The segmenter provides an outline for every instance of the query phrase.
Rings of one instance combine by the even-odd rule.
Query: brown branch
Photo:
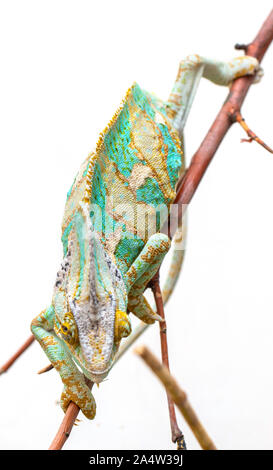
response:
[[[241,139],[241,142],[250,142],[255,141],[264,148],[271,153],[273,153],[273,150],[264,142],[249,128],[244,119],[239,111],[236,111],[233,116],[230,117],[236,122],[238,122],[247,134],[249,138],[250,139]]]
[[[239,112],[249,89],[253,81],[253,76],[245,76],[237,79],[233,82],[228,96],[210,129],[192,159],[189,167],[178,190],[175,202],[178,206],[178,214],[183,214],[191,200],[208,166],[227,132],[233,123],[232,117],[234,113]],[[253,42],[248,45],[245,49],[246,54],[255,57],[261,62],[264,55],[273,39],[273,10],[272,10]],[[169,227],[169,233],[172,234],[172,227]]]
[[[80,410],[80,409],[75,403],[71,402],[70,403],[64,417],[56,435],[51,444],[49,448],[49,450],[61,450],[63,446],[68,438],[72,429],[74,423],[77,417]]]
[[[80,409],[74,402],[70,402],[64,417],[60,426],[48,450],[61,450],[63,446],[68,438],[75,423],[77,417]],[[94,383],[85,377],[85,381],[91,390]]]
[[[161,317],[164,320],[160,322],[159,321],[162,362],[169,371],[168,343],[167,342],[167,326],[165,318],[164,308],[162,295],[160,287],[159,278],[159,270],[155,276],[150,284],[154,297],[156,305],[157,312]],[[172,442],[177,443],[177,447],[179,450],[186,449],[186,445],[183,434],[179,428],[177,422],[175,410],[173,401],[170,395],[167,390],[167,397],[172,437]]]
[[[162,383],[170,396],[180,411],[199,443],[202,449],[207,450],[217,450],[213,442],[206,431],[188,400],[185,392],[180,387],[176,381],[171,375],[167,367],[161,364],[159,360],[153,355],[147,347],[143,346],[135,349],[135,351],[145,362],[155,374]]]
[[[0,374],[2,374],[8,370],[13,364],[20,355],[33,343],[35,338],[33,337],[35,336],[31,335],[24,344],[20,347],[16,353],[12,355],[10,359],[0,368]]]

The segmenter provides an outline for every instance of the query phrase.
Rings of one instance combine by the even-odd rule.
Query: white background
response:
[[[30,334],[29,326],[31,319],[50,303],[53,285],[62,254],[60,227],[66,194],[82,161],[95,145],[98,136],[114,113],[127,89],[134,81],[165,99],[171,89],[180,60],[191,52],[227,60],[238,54],[233,48],[235,42],[251,42],[271,8],[271,1],[227,1],[97,1],[10,1],[0,3],[0,74],[1,236],[1,325],[0,362],[4,362]],[[273,449],[273,340],[273,245],[272,203],[273,199],[273,156],[256,144],[239,143],[244,131],[234,125],[213,160],[191,204],[186,259],[178,287],[167,308],[168,332],[171,368],[216,444],[220,449]],[[65,445],[65,449],[172,449],[164,390],[157,380],[131,350],[113,370],[106,381],[94,393],[97,403],[97,418],[92,422],[84,418]],[[35,373],[49,362],[39,346],[35,343],[6,374],[0,377],[0,448],[5,449],[40,449],[48,447],[64,415],[55,402],[61,395],[62,384],[55,370],[41,376]],[[271,47],[263,63],[265,75],[261,83],[252,87],[243,108],[243,113],[249,124],[267,143],[273,145],[272,118],[272,65],[273,51]],[[228,91],[203,80],[186,127],[187,162],[200,144]],[[147,345],[159,356],[158,328],[156,324],[137,343]],[[190,430],[179,415],[189,449],[200,448]]]

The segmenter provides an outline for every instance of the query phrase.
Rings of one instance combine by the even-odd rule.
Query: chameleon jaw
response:
[[[111,364],[109,364],[107,368],[103,371],[98,372],[93,370],[85,370],[85,375],[93,382],[97,384],[101,383],[105,379],[109,372],[111,368]]]

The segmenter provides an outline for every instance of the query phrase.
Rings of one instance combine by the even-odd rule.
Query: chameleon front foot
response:
[[[75,403],[81,410],[86,417],[91,420],[95,418],[96,412],[96,405],[95,400],[88,386],[84,385],[75,384],[71,387],[65,386],[62,393],[61,398],[61,407],[65,413],[71,401]]]

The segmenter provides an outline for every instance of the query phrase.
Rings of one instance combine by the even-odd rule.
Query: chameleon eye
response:
[[[119,343],[121,339],[128,336],[131,332],[131,324],[128,316],[127,313],[119,310],[116,311],[115,326],[115,332],[114,336],[116,344],[117,343]]]
[[[72,345],[75,345],[78,341],[78,330],[73,316],[71,312],[67,312],[64,316],[63,321],[61,325],[61,332],[65,341]]]
[[[62,334],[67,335],[69,334],[69,330],[68,327],[63,324],[61,326]]]

